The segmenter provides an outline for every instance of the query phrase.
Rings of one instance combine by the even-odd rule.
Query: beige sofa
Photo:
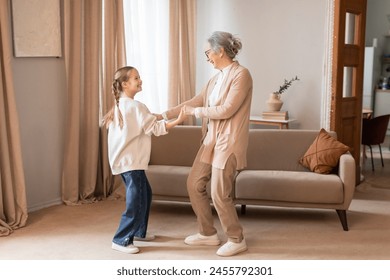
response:
[[[338,169],[334,174],[318,174],[310,171],[298,163],[299,158],[303,156],[320,131],[306,130],[251,129],[247,155],[248,167],[237,174],[233,196],[235,203],[241,205],[241,211],[244,215],[247,205],[332,209],[336,210],[344,230],[348,230],[346,211],[349,207],[355,190],[355,162],[350,153],[345,153],[340,157]],[[153,188],[153,200],[184,201],[189,201],[186,185],[186,181],[193,161],[200,145],[201,131],[200,126],[178,126],[171,130],[168,135],[152,138],[152,150],[149,168],[146,173]]]

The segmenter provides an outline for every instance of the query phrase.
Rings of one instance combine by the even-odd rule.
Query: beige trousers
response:
[[[234,153],[229,157],[227,161],[224,169],[215,168],[200,161],[200,157],[204,147],[202,146],[198,152],[190,172],[187,182],[187,187],[191,203],[197,219],[199,227],[199,233],[206,236],[214,235],[218,232],[214,226],[211,205],[207,194],[206,187],[207,183],[211,180],[211,196],[213,204],[216,210],[223,229],[229,241],[238,243],[242,241],[243,237],[243,229],[239,222],[237,212],[231,196],[233,189],[234,180],[236,172],[236,159]]]

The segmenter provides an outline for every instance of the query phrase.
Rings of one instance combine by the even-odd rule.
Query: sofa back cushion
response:
[[[275,170],[298,171],[309,171],[299,163],[299,159],[304,155],[319,133],[320,130],[308,130],[286,129],[251,129],[249,136],[249,144],[247,152],[247,165],[246,169],[251,170],[261,169],[262,170]],[[336,137],[335,132],[328,132],[331,136]]]
[[[165,135],[157,137],[152,135],[152,143],[151,156],[149,164],[152,165],[164,165],[187,166],[192,166],[193,162],[200,147],[201,141],[201,126],[181,126],[181,125],[173,128]]]

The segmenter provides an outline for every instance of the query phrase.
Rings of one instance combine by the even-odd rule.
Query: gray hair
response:
[[[232,59],[234,59],[237,54],[242,47],[242,44],[240,39],[234,36],[230,33],[221,31],[214,31],[207,41],[210,45],[210,46],[215,52],[219,53],[221,48],[223,48],[228,56]]]

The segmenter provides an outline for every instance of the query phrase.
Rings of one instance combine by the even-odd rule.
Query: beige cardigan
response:
[[[212,165],[217,168],[224,169],[228,157],[233,153],[236,157],[238,170],[243,169],[246,165],[246,155],[248,143],[249,131],[249,123],[253,84],[252,78],[248,70],[235,61],[229,71],[226,78],[222,84],[220,94],[215,106],[208,107],[208,98],[212,91],[217,80],[218,75],[213,76],[200,93],[191,99],[165,112],[169,119],[177,117],[182,106],[187,105],[195,108],[200,107],[200,117],[202,117],[202,127],[203,135],[202,140],[204,147],[201,161]]]

